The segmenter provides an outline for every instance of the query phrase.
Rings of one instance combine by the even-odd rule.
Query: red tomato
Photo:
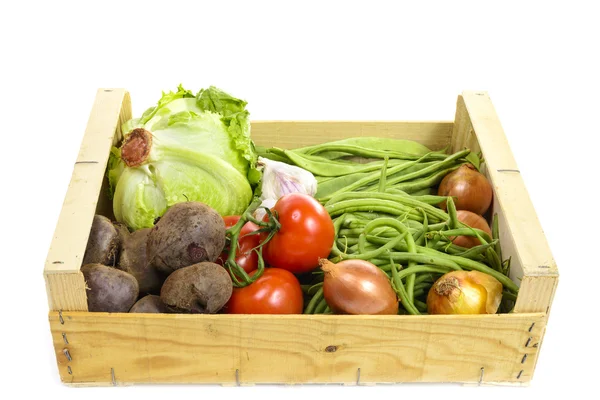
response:
[[[263,258],[270,266],[284,269],[297,274],[308,272],[317,267],[319,258],[327,258],[333,245],[335,233],[332,220],[325,208],[314,198],[306,194],[294,193],[280,198],[271,210],[277,213],[281,228],[263,248]],[[261,241],[267,237],[269,233],[261,233]],[[263,221],[268,221],[268,215],[264,216]]]
[[[238,246],[235,259],[237,263],[247,274],[257,269],[258,263],[258,254],[253,249],[257,247],[260,243],[260,238],[258,234],[250,235],[249,234],[259,229],[257,225],[251,222],[247,222],[242,228],[238,240]],[[233,226],[240,220],[241,216],[227,216],[223,218],[227,229]],[[228,249],[226,248],[217,259],[215,262],[220,265],[224,265],[229,253]]]
[[[263,275],[256,281],[246,287],[240,288],[234,288],[230,299],[224,308],[225,312],[231,314],[301,314],[303,311],[303,293],[298,279],[290,272],[282,269],[274,268],[265,268]],[[250,274],[252,275],[257,271],[254,271]]]

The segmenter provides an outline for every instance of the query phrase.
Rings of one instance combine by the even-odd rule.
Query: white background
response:
[[[370,1],[358,4],[301,1],[294,4],[213,2],[39,2],[3,2],[0,11],[0,175],[2,282],[0,389],[14,399],[17,392],[53,398],[119,399],[230,396],[257,398],[340,396],[479,398],[533,398],[594,389],[599,355],[596,326],[598,295],[598,203],[600,80],[598,13],[591,2],[420,2],[416,5]],[[342,119],[453,120],[457,95],[463,90],[488,90],[498,113],[562,275],[534,378],[528,388],[469,388],[458,385],[413,384],[354,388],[333,386],[223,388],[206,386],[147,386],[123,388],[71,389],[60,384],[47,319],[48,310],[42,270],[96,90],[101,87],[125,87],[131,92],[135,115],[156,102],[162,90],[174,89],[180,82],[194,91],[212,84],[248,100],[253,119]]]

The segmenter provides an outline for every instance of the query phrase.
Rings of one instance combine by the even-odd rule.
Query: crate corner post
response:
[[[111,148],[122,140],[121,125],[131,117],[131,103],[129,93],[124,89],[106,89],[100,88],[97,92],[88,120],[57,223],[49,248],[43,271],[47,295],[49,311],[48,315],[61,381],[66,384],[72,381],[73,369],[71,365],[72,354],[78,352],[73,347],[73,340],[66,339],[71,335],[65,322],[69,318],[66,314],[73,312],[88,312],[85,280],[81,268],[94,215],[100,210],[107,201],[102,199],[106,189],[105,173]]]

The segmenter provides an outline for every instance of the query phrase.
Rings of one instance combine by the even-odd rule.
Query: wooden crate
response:
[[[494,187],[493,211],[498,213],[504,255],[512,257],[512,279],[521,286],[513,314],[456,316],[202,315],[87,313],[85,282],[80,269],[93,217],[96,212],[110,216],[111,207],[105,195],[105,173],[110,147],[122,139],[121,124],[132,116],[130,96],[124,89],[100,89],[97,94],[44,269],[50,310],[49,319],[60,376],[64,383],[76,385],[117,385],[139,383],[216,383],[228,385],[267,383],[299,384],[320,383],[367,384],[405,382],[450,382],[496,384],[523,384],[532,379],[558,280],[558,271],[500,123],[487,93],[470,91],[458,96],[455,122],[315,121],[255,121],[252,125],[252,136],[256,144],[288,148],[355,136],[375,136],[413,139],[437,150],[451,144],[453,151],[465,146],[475,151],[481,150],[487,162],[487,174]]]

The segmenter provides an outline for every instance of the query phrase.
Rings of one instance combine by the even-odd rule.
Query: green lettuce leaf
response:
[[[113,197],[113,206],[116,219],[134,229],[153,226],[155,218],[161,216],[171,205],[185,201],[200,201],[212,207],[223,216],[241,214],[251,201],[252,187],[260,177],[260,173],[256,176],[256,151],[250,136],[250,123],[245,101],[237,99],[214,87],[201,91],[195,96],[180,85],[175,92],[164,93],[155,107],[148,108],[140,118],[125,122],[121,127],[126,136],[135,128],[142,128],[151,133],[151,145],[149,155],[139,167],[128,167],[120,157],[120,149],[112,150],[107,173]]]

